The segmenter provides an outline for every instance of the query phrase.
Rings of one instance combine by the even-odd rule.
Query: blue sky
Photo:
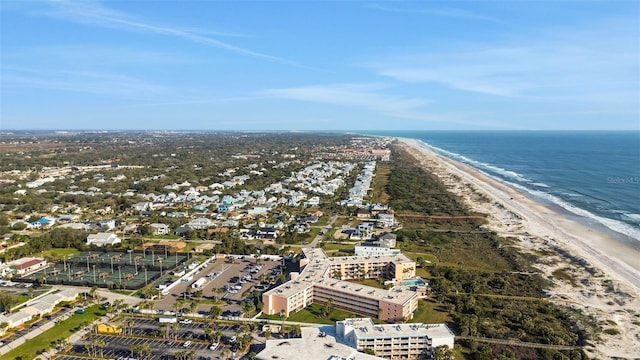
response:
[[[3,0],[0,4],[1,26],[0,129],[145,129],[276,130],[306,130],[553,129],[640,129],[640,3],[636,1],[331,1],[62,1]]]

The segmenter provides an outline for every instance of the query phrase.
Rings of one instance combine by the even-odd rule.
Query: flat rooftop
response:
[[[375,339],[394,338],[410,336],[415,337],[426,337],[432,339],[449,339],[455,336],[453,332],[443,323],[437,324],[410,323],[402,324],[389,324],[377,325],[369,318],[349,318],[341,322],[347,326],[353,328],[356,334],[359,339]]]
[[[404,255],[379,256],[375,257],[354,256],[344,257],[328,257],[323,249],[313,248],[305,248],[303,251],[306,258],[309,262],[304,268],[298,277],[266,292],[265,295],[276,295],[284,297],[288,297],[315,285],[334,289],[337,291],[353,293],[363,297],[376,299],[394,303],[403,304],[410,300],[416,293],[407,287],[395,288],[387,290],[331,278],[330,269],[331,265],[342,263],[385,262],[391,262],[400,263],[409,262],[413,263],[413,261]]]
[[[267,340],[265,349],[257,354],[257,359],[264,360],[271,360],[275,359],[282,360],[342,360],[348,358],[362,360],[383,360],[383,358],[362,353],[351,347],[336,340],[335,331],[335,327],[331,326],[323,326],[322,328],[312,327],[302,327],[302,338],[286,339],[279,339]],[[320,336],[322,331],[326,336]]]

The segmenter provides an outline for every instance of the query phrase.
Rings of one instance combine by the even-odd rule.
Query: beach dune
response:
[[[426,170],[439,177],[452,192],[462,197],[468,206],[473,210],[487,215],[489,222],[487,227],[503,236],[516,239],[522,251],[553,255],[540,256],[536,266],[546,278],[553,280],[554,287],[548,290],[549,298],[579,309],[603,324],[618,331],[599,334],[600,338],[587,351],[593,358],[640,358],[640,251],[613,239],[608,235],[567,218],[553,209],[529,198],[517,190],[469,166],[438,154],[417,140],[403,138],[398,139]],[[552,273],[558,269],[568,272],[576,279],[571,282],[554,279]]]

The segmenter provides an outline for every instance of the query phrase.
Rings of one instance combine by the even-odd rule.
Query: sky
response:
[[[101,129],[232,130],[340,130],[640,130],[640,1],[522,1],[518,0],[466,1],[171,1],[1,0],[0,5],[0,130],[38,129],[91,130]]]

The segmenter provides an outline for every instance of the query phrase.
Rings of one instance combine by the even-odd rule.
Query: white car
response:
[[[187,342],[183,343],[183,347],[187,348],[188,347],[191,345],[191,341],[185,341]]]
[[[219,347],[219,343],[215,342],[217,343],[212,343],[209,348],[209,350],[213,351],[215,350]]]
[[[194,322],[190,319],[184,319],[180,321],[180,324],[190,324]]]

